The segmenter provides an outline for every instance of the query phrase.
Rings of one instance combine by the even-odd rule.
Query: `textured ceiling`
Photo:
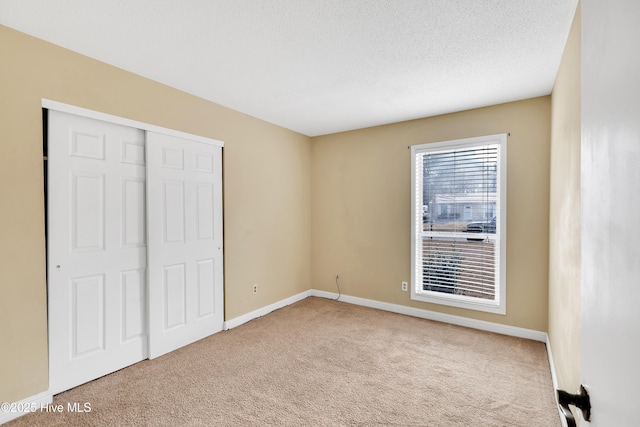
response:
[[[152,0],[0,0],[0,24],[4,25],[256,117],[311,136],[436,115],[550,94],[578,0]]]

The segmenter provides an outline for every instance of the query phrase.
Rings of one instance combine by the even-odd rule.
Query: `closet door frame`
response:
[[[224,147],[224,142],[217,140],[161,127],[129,119],[71,105],[43,98],[42,101],[42,108],[75,115],[110,123],[139,129],[147,133],[151,132],[171,136],[205,144],[209,144],[220,148]],[[222,296],[221,300],[224,301],[224,285],[223,262],[224,256],[223,251],[221,231],[220,231],[218,251],[219,267],[218,273],[222,278],[220,285],[222,292]],[[147,324],[148,339],[151,340],[151,326]],[[218,330],[224,329],[224,316],[220,323]],[[149,292],[147,292],[147,305],[149,301]],[[224,304],[222,301],[222,313],[224,309]],[[147,280],[147,289],[150,285]],[[149,313],[149,307],[147,307],[147,313]],[[148,144],[147,140],[144,144]]]
[[[217,140],[187,133],[154,125],[104,113],[42,98],[42,108],[48,109],[103,121],[115,124],[136,128],[144,131],[148,131],[191,140],[196,142],[200,142],[217,146],[224,147],[224,142]]]

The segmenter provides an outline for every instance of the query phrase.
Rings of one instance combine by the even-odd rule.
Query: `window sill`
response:
[[[506,308],[504,303],[500,304],[492,301],[484,303],[475,298],[471,298],[457,295],[440,295],[436,292],[425,291],[421,292],[411,291],[411,299],[417,301],[425,302],[434,304],[450,306],[472,310],[486,312],[503,315],[506,315]]]

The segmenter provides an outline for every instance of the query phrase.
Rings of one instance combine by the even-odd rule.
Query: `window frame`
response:
[[[424,302],[504,315],[506,314],[506,269],[507,169],[507,133],[421,144],[411,146],[411,293],[410,299]],[[422,254],[423,207],[423,178],[422,167],[418,165],[417,156],[427,152],[438,152],[498,143],[498,176],[496,238],[496,271],[497,281],[495,288],[497,296],[496,300],[484,300],[474,297],[431,291],[422,290],[422,272],[423,267]]]

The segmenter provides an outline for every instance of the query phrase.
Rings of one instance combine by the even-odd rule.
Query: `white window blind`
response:
[[[412,180],[413,186],[412,207],[412,252],[413,264],[412,299],[500,313],[504,313],[504,215],[505,205],[504,190],[506,135],[492,136],[412,146]]]

